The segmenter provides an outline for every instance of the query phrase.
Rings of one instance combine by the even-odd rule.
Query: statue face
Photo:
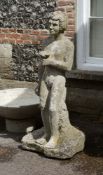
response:
[[[53,20],[52,18],[49,22],[50,23],[50,27],[49,27],[50,29],[50,33],[53,35],[55,35],[59,33],[60,29],[59,24],[59,20]]]

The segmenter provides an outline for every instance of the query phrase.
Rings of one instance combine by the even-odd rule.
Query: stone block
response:
[[[39,109],[39,98],[35,93],[33,89],[25,88],[12,88],[14,89],[10,89],[0,90],[0,115],[5,118],[11,119],[15,120],[13,119],[22,119],[31,118],[35,116],[35,114]]]
[[[98,122],[102,122],[103,110],[103,74],[102,72],[88,71],[72,70],[71,72],[67,72],[66,74],[67,80],[67,103],[69,111],[72,111],[78,113],[82,116],[82,118]]]
[[[90,89],[74,88],[70,88],[68,89],[68,93],[67,100],[69,109],[73,111],[80,112],[87,114],[101,114],[99,113],[103,111],[103,92],[102,90],[98,91],[99,90]]]
[[[35,93],[33,89],[25,88],[12,88],[14,89],[10,89],[0,90],[0,116],[6,119],[6,129],[11,132],[22,132],[26,131],[26,128],[31,126],[38,127],[42,122],[41,123],[40,112],[39,103],[39,98]]]
[[[11,69],[12,55],[12,45],[8,44],[0,44],[0,77],[3,78],[13,78],[13,75]]]
[[[10,44],[0,44],[0,58],[12,58],[12,45]]]

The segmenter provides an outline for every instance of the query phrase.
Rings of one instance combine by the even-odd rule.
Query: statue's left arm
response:
[[[62,70],[67,71],[71,70],[72,68],[73,63],[74,51],[74,47],[72,43],[70,47],[69,45],[68,48],[66,51],[65,57],[63,54],[64,58],[60,60],[55,58],[56,57],[52,58],[54,57],[49,57],[48,59],[44,60],[43,65],[46,66],[46,65],[55,67]]]

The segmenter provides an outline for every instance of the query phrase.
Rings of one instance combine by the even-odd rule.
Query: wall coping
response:
[[[84,80],[88,80],[99,81],[103,81],[103,72],[92,71],[78,70],[73,70],[71,71],[67,71],[66,74],[66,78],[69,79],[78,79],[81,80],[79,79]]]

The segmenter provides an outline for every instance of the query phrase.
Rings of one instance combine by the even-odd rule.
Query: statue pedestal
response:
[[[22,142],[23,143],[22,146],[24,149],[33,151],[43,153],[45,156],[55,158],[61,159],[65,159],[73,157],[76,153],[82,151],[84,148],[85,137],[83,133],[77,129],[72,126],[67,130],[65,130],[65,134],[64,132],[60,137],[58,141],[58,143],[55,148],[48,148],[44,145],[37,143],[36,139],[42,138],[40,137],[44,134],[43,129],[43,128],[36,131],[31,132],[33,133],[28,133],[27,135],[23,137]]]

